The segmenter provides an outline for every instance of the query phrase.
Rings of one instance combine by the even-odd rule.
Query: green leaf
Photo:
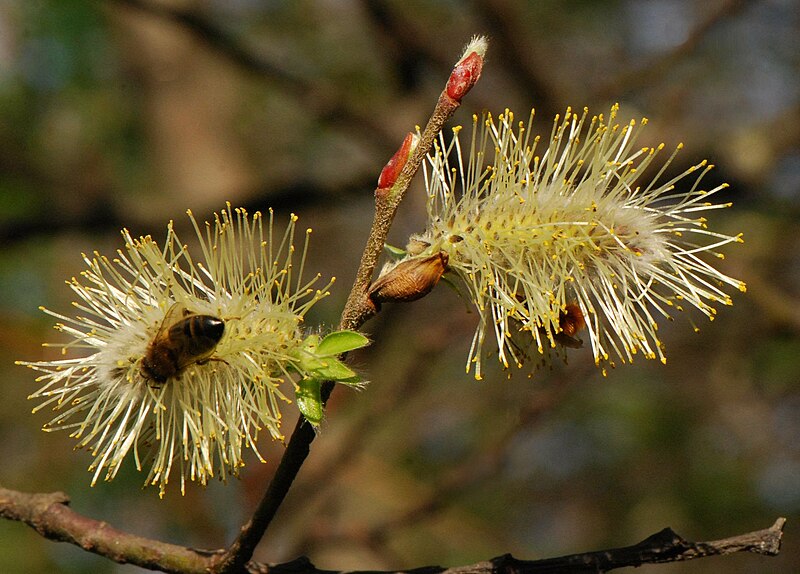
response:
[[[321,379],[304,378],[298,384],[298,388],[296,391],[297,404],[300,411],[309,423],[317,427],[323,418],[323,408],[321,396]]]
[[[316,356],[333,356],[367,346],[370,340],[362,334],[352,331],[343,330],[334,332],[327,335],[317,344]]]
[[[346,381],[352,379],[357,379],[357,374],[337,359],[330,357],[321,361],[323,364],[318,368],[313,371],[315,376],[326,380],[341,381]]]

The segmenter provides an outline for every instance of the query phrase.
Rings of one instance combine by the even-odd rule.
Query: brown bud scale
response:
[[[378,279],[370,288],[368,294],[370,299],[377,304],[385,302],[407,302],[416,300],[426,295],[433,289],[447,269],[448,255],[443,251],[427,257],[410,259],[402,262]]]

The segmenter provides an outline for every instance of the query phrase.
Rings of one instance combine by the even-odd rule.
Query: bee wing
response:
[[[176,302],[169,307],[164,316],[154,339],[155,340],[161,339],[170,328],[185,317],[190,313],[184,304]]]
[[[576,337],[570,336],[563,332],[554,334],[554,340],[559,344],[565,347],[569,348],[578,349],[583,347],[583,340]]]
[[[170,355],[174,357],[175,365],[179,371],[192,361],[188,355],[187,341],[183,334],[183,328],[182,324],[191,313],[184,304],[176,302],[169,307],[164,317],[157,333],[153,341],[161,344],[164,348],[169,349]]]

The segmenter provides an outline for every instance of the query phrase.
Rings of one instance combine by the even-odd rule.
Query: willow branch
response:
[[[205,573],[210,562],[208,553],[133,535],[116,529],[104,522],[88,518],[73,511],[68,507],[69,497],[63,493],[26,493],[0,488],[0,517],[26,523],[44,537],[54,541],[68,542],[85,550],[105,557],[118,563],[130,563],[144,568],[171,573],[194,574]]]
[[[376,190],[376,207],[373,222],[354,282],[342,315],[340,325],[340,329],[357,329],[376,312],[375,307],[368,299],[367,292],[378,260],[383,250],[391,224],[398,208],[423,160],[431,149],[435,138],[448,118],[453,114],[460,104],[443,92],[440,96],[435,109],[424,130],[417,147],[401,172],[395,185],[396,193],[389,195],[380,193],[380,189]]]
[[[378,259],[382,251],[396,212],[423,160],[432,148],[436,137],[446,122],[460,105],[461,97],[469,90],[480,75],[480,68],[467,89],[453,90],[453,79],[465,58],[461,59],[454,69],[416,146],[405,161],[401,170],[388,186],[379,186],[375,191],[375,215],[357,273],[340,320],[339,329],[357,329],[376,312],[376,308],[369,300],[367,293]],[[275,515],[309,453],[311,444],[315,437],[315,432],[301,417],[298,421],[274,476],[252,517],[241,529],[239,536],[220,559],[215,571],[226,574],[240,571],[252,556],[255,549]],[[323,403],[327,402],[335,384],[329,381],[324,384],[322,390]]]
[[[69,500],[64,493],[22,493],[0,487],[0,517],[26,523],[46,538],[70,543],[119,563],[128,563],[149,569],[178,574],[206,574],[215,570],[220,553],[196,550],[132,535],[115,529],[106,523],[81,516],[68,508]],[[381,574],[399,574],[404,571],[419,574],[545,574],[599,573],[625,567],[683,561],[742,552],[773,556],[779,554],[786,518],[778,518],[770,528],[708,542],[690,542],[667,527],[635,545],[541,560],[526,561],[505,555],[471,565],[451,568],[428,566],[399,571],[387,571]],[[279,564],[246,563],[236,572],[282,574],[345,574],[335,571],[318,569],[305,557],[290,562]],[[366,574],[366,572],[348,571],[352,574]]]
[[[598,574],[622,568],[637,567],[646,564],[656,564],[677,562],[741,552],[755,553],[767,556],[776,556],[780,551],[785,518],[779,518],[768,528],[719,540],[703,542],[688,541],[668,527],[634,545],[540,560],[520,560],[508,554],[470,565],[448,568],[428,566],[399,571],[348,571],[348,574],[398,574],[402,573],[417,574]],[[344,572],[335,572],[317,569],[308,559],[303,557],[286,564],[271,565],[264,572],[271,574],[344,574]]]

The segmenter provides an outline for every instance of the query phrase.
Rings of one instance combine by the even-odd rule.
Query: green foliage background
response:
[[[3,383],[0,422],[0,484],[23,491],[68,491],[76,510],[132,532],[190,546],[215,548],[230,542],[263,491],[283,447],[263,444],[269,465],[251,460],[240,481],[158,498],[131,465],[114,482],[89,488],[88,453],[73,453],[70,438],[39,431],[47,413],[30,415],[33,375],[12,361],[45,356],[39,342],[57,337],[38,305],[68,313],[71,294],[62,281],[81,271],[80,252],[111,253],[120,246],[119,228],[163,238],[168,219],[186,228],[186,208],[203,218],[230,202],[250,208],[294,212],[313,230],[309,268],[338,277],[333,296],[317,307],[308,324],[336,325],[371,218],[372,193],[379,170],[414,124],[424,122],[461,47],[473,33],[487,33],[492,42],[482,80],[459,112],[462,123],[473,113],[510,107],[522,118],[535,105],[541,133],[549,133],[552,116],[570,105],[600,113],[619,100],[623,115],[651,118],[642,145],[686,143],[673,171],[706,158],[719,165],[712,178],[730,182],[734,208],[717,213],[712,224],[728,233],[744,232],[746,243],[728,250],[723,269],[747,282],[749,290],[696,335],[682,316],[662,329],[669,359],[667,366],[643,361],[602,376],[593,367],[589,350],[573,352],[568,365],[508,380],[496,370],[478,384],[463,373],[475,318],[453,291],[442,288],[416,304],[389,306],[366,326],[375,343],[354,358],[372,384],[361,393],[338,388],[307,466],[256,555],[262,561],[282,561],[305,553],[324,568],[392,568],[465,564],[509,552],[522,559],[631,544],[668,525],[689,539],[714,539],[769,526],[779,514],[790,518],[781,557],[737,556],[642,569],[643,573],[800,572],[800,248],[800,12],[794,0],[692,2],[688,0],[568,1],[476,0],[471,2],[188,0],[5,0],[0,5],[0,362]],[[19,523],[0,522],[0,572],[135,572],[62,544],[50,543]],[[398,244],[424,224],[421,178],[397,220],[392,239]]]

